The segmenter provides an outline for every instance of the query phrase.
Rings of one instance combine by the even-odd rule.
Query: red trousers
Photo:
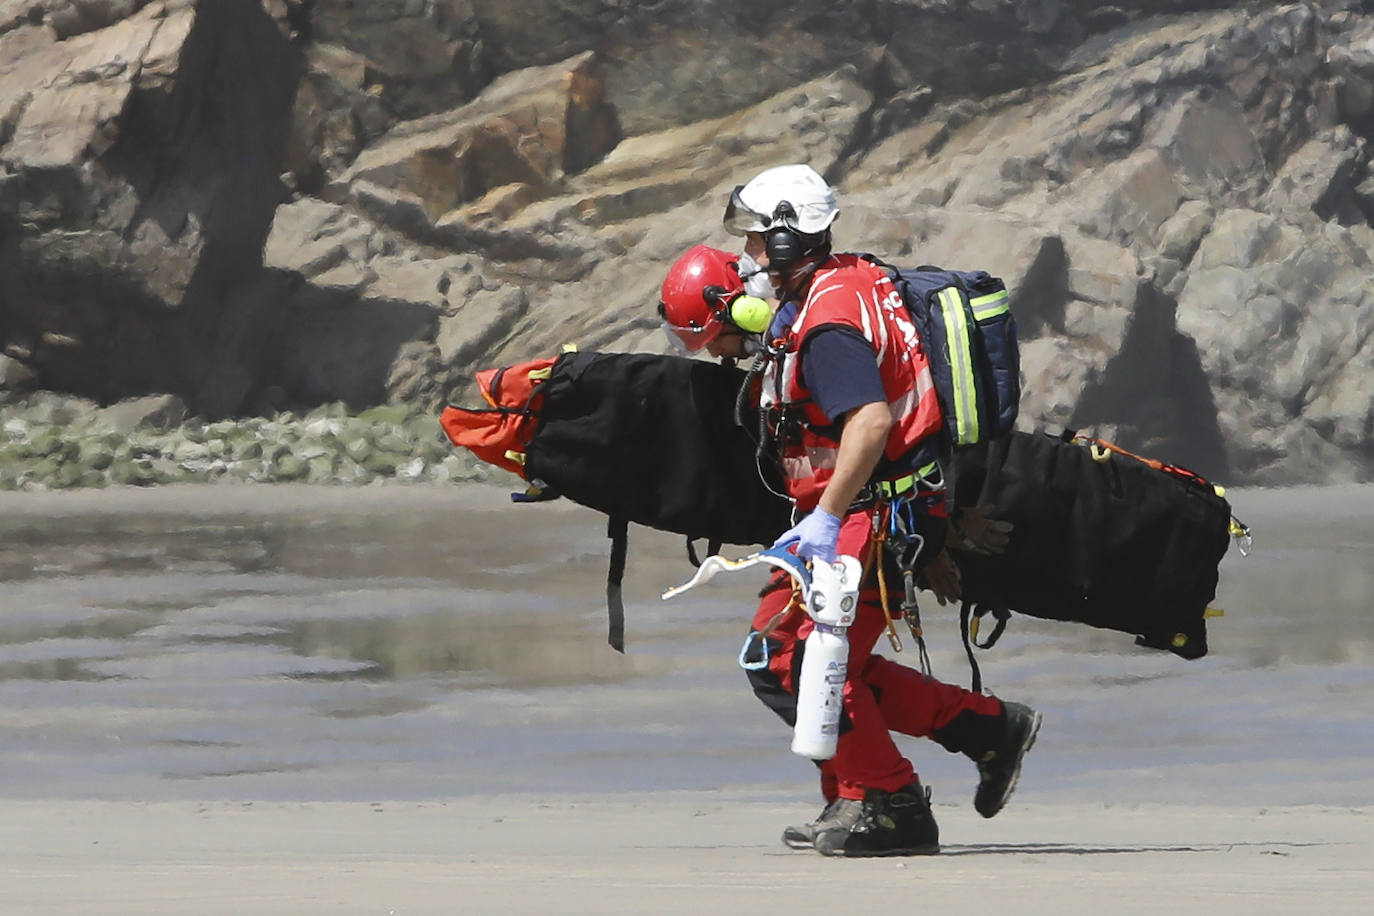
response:
[[[890,733],[895,732],[917,737],[930,737],[963,713],[993,717],[1001,716],[1001,701],[935,679],[871,651],[887,627],[875,574],[871,572],[861,592],[855,623],[848,629],[849,655],[843,698],[845,717],[834,758],[821,764],[821,789],[828,801],[838,797],[861,800],[867,788],[894,791],[915,781],[913,765],[899,751]],[[770,656],[766,671],[751,672],[751,681],[760,698],[790,724],[795,721],[796,678],[800,668],[800,647],[812,629],[812,622],[801,607],[793,609],[767,633]],[[866,560],[871,523],[867,512],[853,512],[844,519],[836,551]],[[753,630],[762,631],[791,602],[792,592],[781,571],[761,599],[752,623]],[[901,580],[888,580],[888,587],[895,600],[902,592]]]

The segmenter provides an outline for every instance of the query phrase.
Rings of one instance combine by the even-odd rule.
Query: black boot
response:
[[[980,778],[974,801],[975,808],[984,818],[991,818],[1001,810],[1014,790],[1024,756],[1034,744],[1042,719],[1041,714],[1021,704],[1003,701],[1003,714],[997,736],[980,753],[974,752],[969,754],[976,762]]]
[[[923,855],[939,853],[939,830],[929,805],[930,790],[916,781],[892,793],[874,789],[867,790],[857,822],[850,827],[834,826],[818,831],[814,843],[816,850],[827,856],[864,857]]]

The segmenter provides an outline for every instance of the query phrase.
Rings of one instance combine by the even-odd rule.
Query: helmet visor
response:
[[[713,315],[702,324],[690,324],[684,325],[675,323],[667,317],[665,304],[660,301],[659,311],[663,326],[671,341],[676,347],[685,348],[686,353],[695,353],[703,348],[720,334],[723,329],[723,322],[717,317]]]
[[[743,202],[741,195],[744,185],[735,186],[728,203],[723,220],[725,229],[733,235],[744,236],[751,232],[762,232],[770,228],[771,218],[752,210]]]

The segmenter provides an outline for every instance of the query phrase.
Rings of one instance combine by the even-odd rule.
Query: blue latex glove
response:
[[[780,536],[772,546],[779,547],[796,543],[795,553],[804,559],[817,560],[828,563],[835,562],[837,540],[841,524],[840,518],[818,507],[797,524]]]

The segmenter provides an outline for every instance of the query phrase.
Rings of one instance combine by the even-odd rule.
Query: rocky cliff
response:
[[[207,420],[240,417],[342,401],[356,408],[392,401],[429,406],[462,396],[473,368],[548,354],[573,341],[584,349],[663,350],[654,307],[663,270],[691,243],[735,246],[718,221],[730,188],[768,165],[807,160],[841,191],[837,245],[903,262],[992,270],[1014,290],[1024,352],[1023,426],[1083,427],[1229,482],[1269,484],[1374,478],[1374,301],[1365,282],[1374,253],[1374,186],[1366,143],[1374,128],[1374,3],[1351,0],[1240,4],[1194,0],[981,0],[799,0],[742,4],[705,0],[154,0],[0,0],[0,398],[45,388],[108,403],[152,393],[175,393]]]

